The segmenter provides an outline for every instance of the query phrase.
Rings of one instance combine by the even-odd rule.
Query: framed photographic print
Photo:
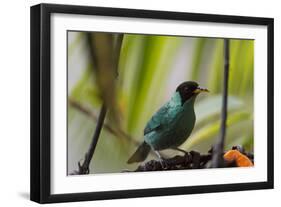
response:
[[[31,7],[31,200],[44,203],[185,194],[273,188],[273,19],[269,18],[187,13],[160,11],[63,5],[42,4]]]

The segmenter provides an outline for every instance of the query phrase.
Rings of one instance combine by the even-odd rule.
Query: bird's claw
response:
[[[166,160],[162,158],[161,157],[160,162],[162,169],[167,169],[168,168],[168,164]]]

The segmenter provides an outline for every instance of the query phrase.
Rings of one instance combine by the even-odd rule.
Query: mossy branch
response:
[[[153,171],[176,170],[197,169],[201,169],[212,168],[212,159],[214,151],[213,149],[210,149],[208,153],[206,154],[200,154],[199,152],[193,151],[188,152],[182,156],[178,155],[168,159],[165,159],[163,165],[163,161],[157,160],[151,160],[145,163],[140,165],[134,170],[133,171],[125,170],[122,172],[134,172]],[[234,146],[233,145],[232,150],[236,150],[247,157],[253,164],[254,162],[254,157],[252,153],[245,152],[243,148],[243,147],[238,146]],[[239,167],[235,159],[231,161],[223,160],[224,167]],[[222,158],[225,152],[224,151],[221,155]]]

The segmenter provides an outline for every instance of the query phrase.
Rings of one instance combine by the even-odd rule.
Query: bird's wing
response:
[[[167,104],[165,104],[154,114],[147,124],[144,130],[144,135],[145,135],[151,132],[159,129],[168,121],[167,118],[168,118],[167,115],[169,111],[169,107],[171,107]]]

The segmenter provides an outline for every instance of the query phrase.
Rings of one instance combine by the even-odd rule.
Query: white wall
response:
[[[214,13],[236,15],[254,16],[275,17],[275,106],[281,105],[280,89],[281,91],[280,71],[281,63],[280,59],[281,51],[280,36],[281,38],[281,17],[280,6],[277,1],[255,1],[237,0],[233,1],[217,0],[195,0],[191,1],[185,0],[172,0],[164,2],[163,0],[102,0],[90,1],[92,0],[68,1],[36,1],[2,1],[1,6],[0,61],[0,119],[1,123],[0,132],[0,158],[1,162],[0,185],[0,206],[35,206],[36,204],[28,200],[29,194],[29,77],[29,7],[40,2],[51,3],[60,3],[77,4],[99,6],[122,7],[144,9],[168,10],[179,11],[207,13]],[[92,202],[56,204],[52,206],[135,206],[153,205],[170,206],[176,205],[195,206],[232,206],[263,205],[274,204],[281,201],[281,179],[280,181],[281,166],[280,161],[281,155],[279,147],[281,143],[280,138],[281,133],[280,128],[280,108],[276,106],[275,113],[275,190],[270,190],[256,191],[190,195],[164,197],[129,199]]]

